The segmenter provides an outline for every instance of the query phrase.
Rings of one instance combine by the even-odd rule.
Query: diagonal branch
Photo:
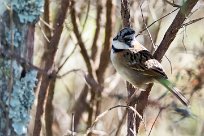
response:
[[[106,3],[106,17],[105,34],[105,40],[103,45],[103,49],[100,56],[100,63],[98,68],[96,72],[98,81],[101,86],[104,82],[104,78],[105,74],[104,74],[107,68],[109,63],[111,44],[112,29],[113,19],[112,14],[113,16],[113,4],[111,0],[107,0]],[[100,112],[101,105],[101,101],[99,98],[96,103],[96,107],[97,107],[96,111],[96,115],[98,115]],[[99,92],[97,97],[100,98],[101,98],[101,92]]]
[[[98,48],[97,47],[97,42],[99,38],[100,28],[101,16],[102,10],[103,8],[100,0],[98,0],[97,3],[97,9],[96,24],[96,28],[94,37],[91,50],[92,55],[91,53],[91,58],[94,60],[96,60],[96,56]]]
[[[155,51],[154,56],[156,59],[161,60],[165,53],[168,49],[171,43],[174,39],[175,38],[178,31],[182,26],[184,21],[185,21],[186,17],[190,14],[190,12],[196,4],[199,1],[197,0],[187,0],[181,8],[177,14],[174,20],[168,29],[164,36],[164,37],[157,50]],[[147,86],[147,91],[141,92],[137,99],[138,103],[137,104],[137,111],[142,115],[146,106],[147,106],[148,97],[152,87],[152,84],[151,84]],[[139,121],[136,125],[138,130],[140,122],[140,120]]]
[[[81,53],[86,65],[90,78],[94,80],[94,82],[98,82],[94,79],[95,72],[92,67],[89,56],[88,57],[88,53],[85,47],[85,45],[82,39],[81,34],[79,31],[78,26],[76,20],[76,12],[74,6],[75,6],[75,2],[76,1],[72,0],[71,7],[71,19],[73,26],[73,30],[76,37],[81,50]],[[87,123],[88,125],[91,124],[92,120],[93,111],[93,107],[90,107],[88,113],[88,119]],[[93,105],[94,104],[95,92],[94,88],[91,88],[91,98],[89,103],[91,104],[89,105]],[[85,90],[86,92],[83,96],[87,97],[87,89]],[[79,118],[78,116],[77,119]],[[78,100],[80,100],[79,98]],[[77,122],[76,123],[77,125]]]
[[[168,49],[170,45],[175,38],[177,33],[182,26],[184,21],[185,21],[186,17],[190,14],[191,11],[198,1],[199,0],[187,0],[180,9],[173,21],[172,23],[166,32],[163,39],[160,44],[158,48],[154,54],[154,57],[159,60],[161,60],[165,53]]]
[[[137,37],[138,36],[144,31],[149,28],[153,25],[159,21],[160,21],[164,18],[168,16],[178,10],[180,8],[177,8],[167,14],[158,19],[154,21],[145,28],[140,31],[139,32],[136,36]]]
[[[104,46],[100,57],[100,61],[99,68],[97,70],[97,76],[99,83],[103,83],[104,79],[104,73],[108,65],[110,56],[111,41],[112,31],[112,26],[113,18],[112,20],[113,9],[112,11],[113,7],[113,4],[111,0],[107,0],[106,5],[106,17],[105,34],[105,40],[103,46]]]
[[[80,33],[78,27],[76,20],[76,12],[74,7],[75,3],[75,1],[73,0],[71,2],[71,19],[73,26],[73,30],[76,37],[78,41],[79,47],[80,45],[81,53],[86,64],[87,70],[88,68],[88,72],[91,76],[93,75],[92,72],[92,68],[91,64],[87,51],[85,47],[85,45],[83,41]]]
[[[192,24],[202,20],[203,18],[204,20],[204,17],[201,17],[190,21],[183,24],[182,27],[184,27]]]
[[[50,43],[48,47],[51,52],[50,56],[51,55],[55,55],[54,56],[51,60],[46,60],[51,62],[51,64],[52,68],[55,64],[54,63],[54,58],[58,48],[59,43],[63,29],[63,25],[66,18],[66,14],[69,6],[70,4],[69,0],[61,0],[61,7],[58,12],[57,15],[58,15],[55,23],[54,30],[54,34],[50,41]],[[54,78],[49,81],[49,82],[47,90],[47,98],[45,106],[45,119],[46,135],[52,136],[52,130],[53,112],[52,102],[54,95],[54,91],[56,78]]]
[[[43,115],[44,111],[44,104],[46,96],[47,91],[48,93],[48,97],[45,110],[45,120],[47,135],[52,135],[51,127],[52,123],[52,100],[54,92],[53,91],[54,81],[55,79],[50,80],[50,78],[46,75],[42,75],[41,82],[39,89],[38,100],[36,113],[35,120],[35,124],[33,132],[33,135],[39,136],[40,134],[42,124],[41,121],[41,116]],[[53,36],[52,36],[49,45],[47,42],[46,47],[46,52],[44,52],[43,56],[43,60],[45,64],[44,68],[47,72],[48,71],[53,67],[55,55],[57,51],[58,45],[61,35],[63,28],[63,24],[66,17],[66,13],[68,9],[69,4],[69,0],[62,0],[61,3],[63,3],[57,14],[57,18],[55,23],[54,32]],[[50,88],[48,87],[51,86]]]
[[[180,8],[181,6],[177,4],[176,5],[173,0],[173,3],[167,0],[165,0],[163,1],[174,7],[176,7]]]
[[[176,36],[177,33],[180,28],[182,27],[183,23],[188,15],[189,15],[191,11],[198,1],[199,0],[187,0],[180,9],[171,25],[170,26],[165,34],[163,39],[158,48],[154,54],[154,57],[159,60],[161,60],[165,53],[168,49],[170,45]],[[147,91],[142,92],[138,95],[136,97],[135,101],[130,104],[137,104],[136,109],[142,116],[144,111],[144,110],[147,105],[149,95],[153,84],[149,84],[147,88]],[[121,0],[121,12],[123,12],[122,17],[124,26],[130,26],[129,22],[129,18],[124,17],[124,9],[123,5],[125,5],[122,3],[128,3],[128,0]],[[138,116],[137,118],[136,116],[136,132],[138,132],[138,129],[141,121]],[[130,85],[128,84],[127,88],[130,94],[132,93],[131,91],[132,89]],[[128,129],[133,127],[134,126],[134,122],[127,122],[129,123],[133,123],[128,126]],[[128,131],[128,135],[132,135],[132,133]],[[129,9],[128,5],[126,5],[126,9]],[[128,118],[130,118],[132,117],[130,113],[130,117],[128,114]]]

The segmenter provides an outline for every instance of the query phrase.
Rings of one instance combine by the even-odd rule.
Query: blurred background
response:
[[[110,61],[110,52],[112,39],[122,27],[121,12],[121,4],[119,0],[110,0],[104,1],[96,0],[77,0],[70,3],[63,26],[63,28],[54,61],[54,67],[59,69],[58,76],[55,81],[54,94],[52,102],[53,108],[53,112],[52,132],[54,136],[70,135],[72,128],[79,135],[84,135],[93,123],[92,135],[125,136],[127,131],[126,108],[122,107],[118,107],[107,112],[108,109],[117,105],[126,105],[127,99],[126,82],[117,74]],[[204,136],[204,98],[203,94],[204,70],[204,20],[194,21],[193,20],[204,17],[204,1],[200,0],[187,18],[182,28],[180,29],[162,61],[162,64],[169,78],[182,92],[190,100],[190,107],[189,111],[183,107],[179,101],[163,87],[155,83],[149,97],[149,103],[144,113],[143,122],[140,126],[139,134],[146,136],[153,125],[151,136]],[[136,1],[130,0],[131,27],[140,35],[136,38],[153,53],[161,41],[168,27],[169,27],[178,11],[177,8],[185,2],[182,0],[154,0]],[[53,0],[45,0],[44,14],[36,25],[34,45],[34,64],[42,68],[45,63],[42,63],[43,55],[46,51],[45,47],[53,33],[57,18],[57,14],[61,9],[61,2]],[[32,134],[35,118],[32,118],[29,127],[29,132]],[[152,38],[151,42],[149,34],[144,28],[154,22],[154,24],[148,29]],[[31,113],[35,117],[35,109],[37,105],[37,98]],[[45,133],[45,127],[43,122],[43,128],[41,134]],[[96,118],[102,113],[105,113],[100,118]],[[162,20],[157,20],[166,15]],[[151,43],[155,43],[155,48]]]

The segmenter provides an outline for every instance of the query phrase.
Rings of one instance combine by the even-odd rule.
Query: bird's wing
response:
[[[126,65],[132,69],[136,71],[143,73],[141,74],[157,77],[163,76],[161,77],[167,78],[167,76],[164,71],[161,64],[155,59],[154,58],[148,50],[142,50],[138,51],[138,52],[133,49],[126,49],[124,53],[124,59],[125,59],[127,64]]]

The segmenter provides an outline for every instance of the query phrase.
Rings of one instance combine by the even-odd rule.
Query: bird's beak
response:
[[[113,38],[113,41],[118,40],[118,36],[117,36]]]
[[[129,46],[130,48],[134,48],[134,44],[131,42]]]

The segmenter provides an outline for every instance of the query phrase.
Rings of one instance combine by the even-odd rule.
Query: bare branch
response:
[[[125,110],[125,112],[123,114],[122,118],[119,122],[115,136],[118,136],[121,129],[122,125],[124,122],[126,118],[127,114],[127,110]]]
[[[113,22],[112,17],[113,12],[112,8],[113,10],[113,5],[111,0],[107,0],[106,7],[106,18],[105,35],[105,40],[103,45],[104,45],[100,58],[100,62],[99,67],[97,70],[97,76],[99,83],[103,83],[104,81],[104,73],[108,65],[110,59],[108,58],[110,58],[110,54],[112,35],[112,20]]]
[[[202,20],[203,18],[204,20],[204,17],[199,18],[195,19],[183,24],[182,27],[187,26]]]
[[[41,22],[45,25],[51,30],[53,31],[54,29],[51,25],[40,17],[40,22]]]
[[[66,76],[71,73],[80,71],[81,72],[84,74],[86,73],[81,69],[73,69],[71,70],[70,70],[61,75],[56,75],[57,78],[64,78],[62,77]]]
[[[164,0],[165,2],[174,7],[176,7],[180,8],[181,6],[177,4],[176,5],[173,1],[173,3],[167,0]]]
[[[77,47],[76,44],[74,48],[72,51],[67,57],[64,61],[59,67],[56,73],[57,75],[61,69],[65,64],[68,60],[73,54]]]
[[[87,101],[86,100],[88,93],[88,91],[89,89],[87,84],[85,84],[80,94],[73,107],[73,111],[78,114],[75,114],[75,118],[74,125],[75,129],[77,129],[77,127],[79,124],[80,119],[84,111],[87,111],[89,109],[89,105]]]
[[[128,27],[132,26],[130,24],[130,11],[129,7],[130,9],[129,1],[127,0],[121,0],[121,15],[123,23],[123,26]]]
[[[113,4],[111,0],[107,0],[106,3],[106,17],[105,34],[105,40],[103,45],[103,49],[100,56],[100,63],[98,68],[96,72],[97,77],[99,84],[103,84],[104,82],[104,78],[105,74],[104,74],[108,66],[110,58],[110,53],[112,36],[112,32],[113,16],[112,18],[113,10]],[[96,115],[98,115],[100,112],[101,105],[101,101],[99,98],[96,103],[96,107],[97,107],[96,111]],[[100,98],[101,98],[101,92],[99,92],[97,97]]]
[[[158,48],[154,54],[154,57],[159,60],[161,60],[165,53],[169,47],[171,43],[174,39],[175,38],[178,31],[181,27],[182,27],[183,23],[188,15],[189,15],[191,11],[198,1],[199,0],[187,0],[180,9],[173,21],[172,23],[166,32],[163,39]]]
[[[86,23],[88,19],[88,15],[90,10],[90,0],[88,0],[88,5],[85,18],[83,25],[82,24],[82,29],[81,34],[82,34],[85,28]]]
[[[33,135],[39,136],[40,135],[41,127],[41,117],[44,111],[44,104],[47,90],[49,92],[48,96],[49,99],[47,101],[45,111],[46,109],[46,113],[45,113],[47,118],[45,120],[46,125],[46,129],[47,135],[52,135],[51,127],[52,123],[52,105],[53,91],[55,79],[50,80],[48,76],[44,76],[43,74],[39,89],[38,100],[36,113],[35,120],[35,124],[33,132]],[[63,24],[66,17],[66,13],[68,9],[69,4],[69,0],[62,0],[61,3],[61,10],[60,8],[57,14],[57,18],[54,27],[54,33],[52,37],[51,38],[50,43],[45,45],[46,49],[46,53],[45,51],[43,55],[43,60],[45,64],[45,70],[47,70],[47,71],[53,67],[54,59],[57,49],[58,45],[61,35],[63,28]],[[51,86],[49,90],[49,91],[48,90],[49,86]]]
[[[99,38],[97,37],[99,37],[100,29],[101,16],[102,10],[102,5],[100,0],[97,0],[97,9],[96,24],[96,28],[94,37],[91,50],[92,55],[91,53],[91,57],[94,61],[96,59],[97,49],[98,51],[97,42]]]
[[[143,22],[148,33],[148,35],[151,41],[153,48],[155,48],[155,45],[153,39],[149,30],[147,27],[147,25],[145,21],[143,13],[142,6],[143,2],[141,5],[140,3],[140,9],[142,16]]]
[[[160,114],[164,108],[160,108],[160,109],[153,123],[149,132],[148,136],[150,136],[152,130],[154,125],[156,122]]]
[[[71,126],[71,136],[74,136],[75,129],[74,125],[75,127],[74,123],[75,115],[76,114],[72,113],[72,117]]]
[[[38,25],[42,33],[44,38],[45,38],[46,42],[50,43],[50,40],[45,33],[44,30],[43,31],[40,23],[38,23]]]
[[[161,59],[164,55],[171,43],[174,39],[178,31],[182,26],[182,25],[186,18],[186,16],[188,16],[190,12],[197,2],[198,0],[193,1],[191,0],[187,0],[181,8],[177,14],[174,20],[165,34],[165,35],[160,45],[154,54],[154,57],[159,60],[161,60]],[[138,103],[137,106],[137,110],[142,116],[144,111],[144,110],[147,104],[148,97],[150,92],[153,85],[154,84],[149,84],[146,90],[147,91],[141,92],[141,93],[137,99]],[[136,122],[137,130],[138,130],[140,122],[141,121],[136,120],[137,124]]]
[[[137,116],[143,121],[142,117],[137,110],[134,110],[136,109],[130,106],[122,105],[117,105],[115,106],[114,106],[103,112],[99,115],[98,115],[91,126],[87,131],[86,134],[89,134],[97,122],[102,118],[108,113],[112,110],[118,108],[126,108],[132,111],[133,111],[134,115]]]
[[[168,16],[178,10],[180,8],[177,8],[167,14],[156,20],[149,25],[148,24],[147,28],[145,28],[139,32],[136,36],[137,37],[139,35],[148,28],[150,27],[157,22]]]
[[[84,42],[83,41],[80,33],[78,27],[76,20],[76,15],[74,5],[75,5],[75,1],[73,0],[71,2],[71,19],[73,26],[73,30],[78,41],[79,47],[80,45],[81,53],[86,64],[86,66],[90,75],[93,76],[92,71],[93,73],[91,63],[86,49],[85,46]]]

